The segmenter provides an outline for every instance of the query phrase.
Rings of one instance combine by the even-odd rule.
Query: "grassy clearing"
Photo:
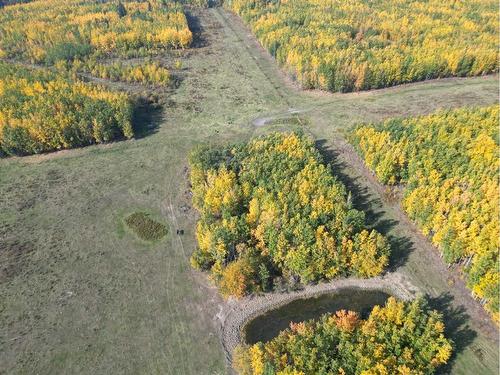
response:
[[[33,157],[5,159],[0,162],[0,263],[8,269],[0,285],[0,373],[29,373],[216,374],[225,373],[224,359],[213,317],[218,311],[218,297],[205,280],[191,270],[188,258],[194,246],[194,218],[191,210],[183,211],[190,204],[185,170],[187,153],[199,142],[238,139],[248,133],[247,118],[283,104],[250,55],[230,30],[220,26],[217,13],[209,12],[200,19],[205,46],[186,51],[183,57],[182,84],[168,99],[173,106],[162,113],[155,113],[143,129],[138,129],[140,139]],[[142,243],[130,236],[117,236],[116,223],[121,222],[126,207],[139,207],[159,213],[161,221],[167,223],[170,234],[178,228],[185,230],[184,236],[169,236],[166,240],[152,244]],[[167,89],[158,89],[155,94],[162,97]],[[180,57],[164,55],[166,60]]]
[[[496,101],[498,81],[495,77],[442,81],[365,94],[333,95],[298,94],[283,85],[276,67],[260,55],[255,43],[233,18],[218,9],[199,12],[192,11],[187,14],[194,29],[204,28],[194,43],[197,47],[184,52],[182,56],[161,56],[167,61],[181,58],[180,87],[165,99],[171,104],[166,111],[139,115],[148,121],[138,131],[139,139],[39,156],[6,159],[0,161],[0,322],[0,373],[34,373],[207,374],[225,374],[224,358],[217,334],[215,317],[222,302],[205,278],[189,269],[189,257],[195,246],[194,232],[195,216],[190,206],[186,169],[188,152],[198,143],[219,144],[243,140],[272,131],[296,129],[296,124],[272,124],[256,128],[251,121],[259,116],[271,117],[292,107],[304,109],[310,124],[307,128],[324,148],[333,150],[334,136],[353,124],[363,121],[376,121],[393,115],[427,113],[439,107],[455,107],[465,103],[488,104]],[[117,234],[116,227],[128,206],[157,212],[171,234],[178,228],[186,230],[184,236],[169,236],[163,241],[150,244]],[[479,332],[458,354],[451,367],[453,374],[495,374],[498,363],[495,341]],[[417,249],[402,257],[402,270],[426,290],[440,297],[451,289],[442,275],[429,271],[425,253]],[[382,220],[393,220],[394,215],[374,191],[358,193],[360,206],[365,193],[374,216]],[[404,240],[405,234],[399,225],[388,233]],[[155,94],[163,98],[169,91],[159,87]],[[361,183],[354,171],[339,169]],[[460,305],[453,301],[448,304],[459,313]],[[144,252],[145,247],[163,250]]]
[[[124,221],[130,230],[141,239],[145,241],[157,241],[165,237],[168,233],[167,227],[163,224],[156,221],[151,218],[150,215],[144,212],[134,212],[126,217]]]

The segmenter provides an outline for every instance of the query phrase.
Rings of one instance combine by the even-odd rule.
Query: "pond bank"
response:
[[[231,358],[234,348],[241,342],[242,336],[242,330],[246,323],[258,316],[268,311],[282,306],[294,300],[301,298],[309,298],[338,291],[347,288],[356,288],[364,290],[382,290],[395,297],[404,300],[408,300],[414,298],[419,291],[405,279],[404,276],[398,273],[389,273],[383,276],[367,279],[351,278],[337,279],[329,282],[306,286],[300,290],[289,292],[275,293],[271,293],[255,296],[249,296],[239,300],[231,299],[226,302],[221,308],[216,318],[220,330],[220,334],[227,361],[231,364]]]

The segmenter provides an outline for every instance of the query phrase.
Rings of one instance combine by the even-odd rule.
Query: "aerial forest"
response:
[[[76,147],[105,142],[121,138],[131,138],[133,134],[132,121],[133,105],[127,94],[111,91],[102,86],[94,85],[55,74],[51,71],[27,69],[16,64],[8,64],[0,62],[0,155],[27,155]]]
[[[350,196],[343,185],[336,178],[330,166],[324,163],[312,139],[297,133],[274,133],[245,143],[226,146],[200,147],[194,150],[190,157],[191,180],[194,206],[201,213],[196,232],[199,247],[190,259],[195,267],[208,271],[223,295],[241,297],[249,293],[270,290],[279,284],[277,280],[294,280],[304,283],[350,275],[370,277],[380,274],[388,263],[390,250],[387,239],[375,230],[365,228],[364,213],[353,208]]]
[[[496,1],[465,0],[461,1],[422,0],[406,1],[395,0],[375,1],[362,0],[348,1],[288,0],[284,1],[244,0],[226,0],[225,5],[237,14],[247,23],[261,43],[277,61],[287,71],[305,88],[315,88],[338,92],[345,92],[380,88],[405,83],[452,76],[476,76],[498,71],[498,60],[497,55],[498,5]]]
[[[79,2],[77,7],[72,0],[50,0],[43,2],[31,2],[3,7],[0,13],[0,155],[26,155],[77,147],[125,138],[131,138],[134,134],[132,123],[134,107],[134,101],[129,94],[105,86],[92,83],[96,78],[114,81],[152,85],[170,85],[172,71],[154,58],[160,53],[189,46],[193,38],[181,5],[164,0],[98,2],[86,0]]]
[[[325,314],[320,319],[290,324],[290,328],[280,332],[278,336],[266,343],[260,342],[250,346],[244,345],[237,348],[233,356],[233,366],[240,375],[316,375],[327,374],[386,375],[434,374],[439,367],[447,363],[452,353],[452,342],[443,335],[445,327],[441,316],[437,311],[429,309],[425,300],[419,299],[409,302],[398,301],[391,296],[384,306],[375,306],[367,318],[363,320],[356,312],[341,310],[333,314]]]
[[[87,0],[79,2],[77,7],[72,0],[51,0],[42,2],[37,1],[30,3],[5,7],[0,14],[0,57],[51,65],[60,60],[86,59],[91,56],[104,57],[112,56],[125,58],[147,56],[171,48],[188,47],[192,40],[192,34],[188,27],[186,18],[180,5],[165,0],[104,2]]]
[[[442,111],[430,115],[413,118],[388,120],[379,124],[360,125],[351,133],[351,140],[369,167],[382,183],[390,185],[404,185],[403,207],[409,216],[440,250],[447,264],[459,264],[465,275],[467,284],[476,298],[480,300],[498,322],[499,302],[499,268],[498,264],[499,232],[500,228],[498,199],[499,195],[499,131],[498,127],[499,109],[497,105],[480,108],[476,107]]]

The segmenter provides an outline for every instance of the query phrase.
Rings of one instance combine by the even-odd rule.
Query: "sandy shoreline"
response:
[[[334,292],[344,288],[354,287],[366,290],[382,290],[402,300],[407,300],[415,297],[418,292],[418,289],[405,280],[404,276],[398,273],[389,273],[383,276],[368,279],[350,278],[338,279],[315,285],[309,285],[298,291],[277,293],[269,293],[257,296],[249,296],[239,300],[231,299],[224,304],[216,317],[220,332],[221,339],[227,361],[230,365],[233,350],[242,340],[241,333],[242,329],[248,321],[265,312],[274,309],[299,298],[307,298]]]

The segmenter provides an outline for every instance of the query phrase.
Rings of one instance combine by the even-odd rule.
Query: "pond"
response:
[[[276,309],[267,312],[258,316],[246,324],[243,330],[243,336],[246,343],[253,344],[259,341],[266,342],[277,336],[280,331],[289,327],[290,322],[298,322],[306,320],[318,318],[325,313],[332,313],[342,309],[356,311],[364,318],[368,316],[374,305],[383,305],[390,296],[387,292],[380,290],[368,290],[357,288],[344,288],[337,291],[315,297],[295,300]]]

